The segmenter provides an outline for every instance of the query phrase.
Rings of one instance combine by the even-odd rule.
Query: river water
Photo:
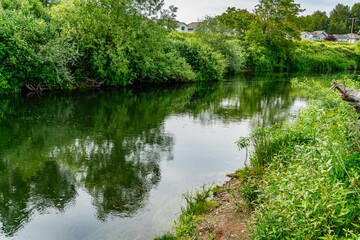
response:
[[[21,96],[0,97],[0,239],[28,240],[129,239],[151,239],[170,230],[173,222],[179,214],[182,201],[182,194],[206,184],[222,184],[226,179],[226,174],[244,166],[245,152],[238,150],[234,142],[241,136],[247,136],[252,129],[293,118],[306,101],[291,89],[290,78],[307,75],[329,83],[331,79],[355,75],[355,73],[311,74],[243,74],[220,82],[188,84],[171,86],[147,86],[127,88],[78,91]]]

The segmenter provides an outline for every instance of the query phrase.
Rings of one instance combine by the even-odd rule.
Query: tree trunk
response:
[[[329,91],[333,88],[335,88],[340,91],[339,97],[345,101],[349,102],[349,105],[353,106],[356,110],[357,113],[360,113],[360,92],[352,89],[347,89],[345,85],[343,84],[339,84],[334,80],[333,79],[332,84],[335,85],[331,87]],[[360,118],[360,117],[358,118],[359,120]]]

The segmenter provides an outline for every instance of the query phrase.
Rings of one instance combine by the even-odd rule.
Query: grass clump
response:
[[[360,170],[359,125],[356,121],[357,117],[352,108],[335,94],[327,93],[328,88],[312,80],[301,82],[294,80],[292,84],[310,98],[308,106],[301,111],[296,121],[255,130],[249,138],[241,138],[237,144],[241,147],[252,147],[253,151],[250,160],[250,166],[238,172],[239,176],[246,180],[240,190],[243,197],[253,204],[255,208],[254,214],[255,218],[251,225],[252,239],[340,239],[360,234],[359,227],[360,207],[359,174]],[[344,78],[347,88],[359,89],[358,83]]]
[[[212,196],[214,191],[218,191],[218,186],[213,188],[211,187],[206,187],[205,185],[200,188],[196,189],[192,192],[187,193],[183,195],[186,203],[181,209],[182,212],[178,220],[179,221],[174,221],[174,233],[169,233],[164,235],[160,237],[155,238],[155,240],[161,240],[184,239],[198,239],[199,233],[196,228],[196,224],[204,213],[205,213],[210,209],[214,207],[218,206],[218,202],[214,201],[208,201]],[[208,239],[214,239],[209,234]]]

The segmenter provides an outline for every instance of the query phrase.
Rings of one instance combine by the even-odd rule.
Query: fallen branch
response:
[[[347,89],[345,85],[343,84],[338,84],[334,79],[332,82],[333,86],[329,89],[329,91],[334,88],[335,88],[340,92],[339,97],[343,100],[349,102],[349,105],[353,106],[356,110],[357,113],[360,113],[360,92],[352,89]],[[359,120],[360,118],[360,117],[358,118]]]

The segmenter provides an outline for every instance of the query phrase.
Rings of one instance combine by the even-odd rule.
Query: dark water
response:
[[[0,239],[32,240],[113,239],[150,239],[169,230],[180,211],[181,195],[204,184],[214,182],[220,184],[226,180],[225,174],[244,166],[245,153],[238,150],[234,142],[241,136],[247,136],[252,129],[256,127],[286,120],[306,103],[291,89],[289,79],[295,75],[283,74],[254,75],[249,73],[220,82],[171,86],[151,86],[125,89],[86,91],[80,91],[0,98]],[[316,78],[329,80],[342,77],[344,73],[332,74],[311,74]]]

